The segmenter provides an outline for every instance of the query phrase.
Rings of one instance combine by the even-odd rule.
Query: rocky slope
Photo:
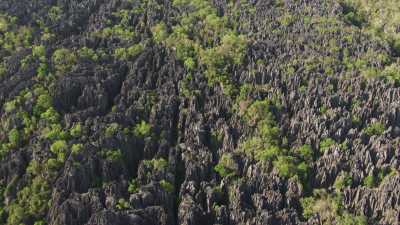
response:
[[[393,41],[368,30],[368,19],[347,2],[328,0],[250,0],[238,1],[216,0],[81,0],[0,0],[0,7],[0,193],[0,224],[69,225],[154,225],[307,224],[400,224],[400,142],[400,95],[398,61]]]

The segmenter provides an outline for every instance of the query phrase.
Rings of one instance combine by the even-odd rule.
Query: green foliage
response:
[[[14,111],[16,108],[16,104],[17,104],[15,100],[11,100],[13,101],[9,101],[5,103],[3,107],[5,112],[9,113]]]
[[[123,41],[128,41],[135,37],[135,34],[133,30],[129,28],[124,28],[123,26],[119,25],[115,25],[115,26],[107,28],[104,29],[98,32],[97,35],[103,38],[108,39],[115,38],[119,39]]]
[[[388,169],[379,169],[378,171],[374,171],[378,173],[372,173],[364,178],[363,181],[363,185],[369,188],[373,188],[379,186],[382,181],[388,176],[392,176],[396,174],[396,170],[390,168]]]
[[[315,198],[313,197],[308,197],[304,198],[301,198],[300,201],[303,211],[303,217],[307,219],[311,218],[314,214],[313,206],[315,205]]]
[[[114,162],[122,161],[123,157],[122,153],[120,149],[103,149],[101,153],[103,157],[109,161]]]
[[[320,152],[323,153],[331,147],[337,144],[334,140],[328,137],[329,138],[324,138],[320,143]]]
[[[276,160],[279,155],[281,155],[281,154],[283,150],[276,146],[270,146],[263,150],[259,151],[257,151],[255,155],[255,159],[259,161],[271,161]],[[261,139],[260,141],[262,141]]]
[[[16,201],[13,202],[9,207],[9,214],[7,224],[14,224],[18,225],[25,222],[29,218],[34,218],[38,219],[44,217],[47,211],[48,207],[48,203],[51,196],[51,192],[50,187],[45,179],[39,176],[33,179],[31,184],[25,187],[20,191],[18,192]]]
[[[327,191],[322,189],[314,190],[313,196],[300,199],[303,211],[303,216],[307,219],[314,215],[318,215],[320,219],[322,224],[333,224],[356,225],[366,225],[366,218],[362,216],[356,216],[351,214],[345,210],[341,202],[341,197],[338,195],[333,195],[326,192]]]
[[[119,48],[115,49],[114,53],[114,57],[120,60],[131,60],[138,55],[144,50],[144,46],[141,44],[136,44],[126,48]]]
[[[155,158],[151,160],[144,160],[143,163],[148,167],[152,169],[154,169],[158,171],[161,171],[165,170],[166,167],[167,169],[168,163],[164,158],[155,159]]]
[[[59,49],[58,49],[53,53],[52,60],[53,64],[58,74],[63,74],[71,70],[74,65],[75,65],[77,61],[77,57],[73,51],[69,49],[63,48]]]
[[[120,198],[117,203],[116,205],[117,209],[121,210],[125,210],[130,208],[129,201],[128,203],[125,199],[121,198]]]
[[[60,116],[58,112],[52,107],[51,107],[46,110],[46,111],[41,114],[40,113],[40,118],[45,120],[49,122],[50,123],[57,123],[59,120]]]
[[[128,191],[131,194],[137,193],[139,191],[140,185],[137,179],[131,179],[133,180],[129,182]]]
[[[82,128],[80,123],[76,123],[71,127],[70,131],[70,135],[75,138],[80,137],[82,134]]]
[[[153,37],[156,43],[165,42],[166,46],[174,50],[178,59],[182,61],[186,69],[190,71],[197,69],[204,71],[210,85],[219,84],[226,95],[232,95],[237,93],[236,87],[230,76],[230,73],[235,65],[239,65],[242,61],[246,52],[247,46],[247,38],[237,33],[235,28],[237,24],[235,24],[236,19],[231,11],[239,10],[243,3],[239,1],[237,5],[229,4],[225,15],[221,16],[210,1],[204,0],[187,1],[185,0],[175,0],[172,5],[178,10],[182,12],[172,26],[172,32],[168,34],[168,29],[164,23],[160,23],[152,28]]]
[[[161,180],[160,182],[160,186],[166,191],[170,193],[173,193],[175,188],[174,188],[173,184],[172,184],[169,182],[165,180]]]
[[[336,224],[351,225],[368,225],[368,222],[366,217],[361,215],[360,216],[356,216],[346,212],[340,217],[338,217],[338,223]]]
[[[80,144],[73,144],[71,148],[72,155],[73,154],[77,154],[82,151],[83,147],[83,144],[79,143]]]
[[[230,177],[236,175],[235,164],[234,160],[232,159],[232,155],[230,154],[225,154],[221,156],[221,157],[218,164],[214,167],[214,170],[222,177]]]
[[[99,57],[96,52],[92,49],[86,47],[82,47],[84,48],[79,49],[77,53],[78,57],[82,59],[87,59],[93,61],[93,62],[97,62],[99,59]]]
[[[52,107],[53,100],[52,99],[48,93],[44,93],[40,95],[39,95],[37,99],[36,103],[33,109],[33,111],[34,115],[39,116],[47,110]]]
[[[50,8],[48,12],[48,16],[50,20],[54,23],[58,22],[61,18],[63,12],[61,8],[57,6],[54,6]]]
[[[366,177],[363,180],[363,185],[367,187],[371,188],[375,187],[377,183],[376,179],[374,175],[370,175]]]
[[[115,135],[120,128],[118,123],[113,123],[109,124],[105,131],[106,138],[107,137],[109,138]]]
[[[48,170],[50,172],[54,171],[58,171],[59,168],[60,170],[62,163],[62,161],[60,161],[57,159],[53,158],[49,158],[46,162],[45,166],[46,170]]]
[[[352,185],[353,181],[351,176],[346,172],[344,172],[337,176],[335,181],[334,186],[337,192],[341,192],[339,191],[346,187],[350,187]]]
[[[40,60],[38,61],[45,62],[46,60],[46,50],[45,46],[41,45],[35,45],[34,47],[33,45],[32,52],[32,56],[38,59]]]
[[[153,36],[154,41],[159,44],[163,42],[167,39],[168,35],[167,27],[164,22],[160,22],[151,28],[151,29]]]
[[[30,27],[24,26],[19,26],[19,27],[12,31],[5,32],[3,40],[0,39],[0,45],[2,44],[3,49],[4,49],[9,52],[22,49],[23,48],[27,48],[31,46],[32,42],[32,30]]]
[[[134,132],[134,135],[140,137],[146,137],[150,136],[151,132],[151,125],[147,123],[148,122],[142,120],[140,123],[136,124],[136,125],[133,132]]]
[[[365,128],[364,127],[363,132],[369,136],[378,135],[382,135],[385,130],[385,126],[381,123],[379,122],[375,122],[369,125]]]
[[[304,161],[308,162],[312,162],[314,157],[314,153],[310,145],[304,145],[300,147],[297,150],[299,157]]]
[[[274,166],[278,171],[280,176],[289,178],[294,176],[297,175],[298,170],[297,169],[295,162],[295,158],[291,156],[278,156],[276,161],[273,162]]]
[[[343,4],[344,8],[344,19],[345,21],[358,27],[361,27],[366,21],[366,20],[360,11],[358,11],[352,6],[348,4]]]
[[[11,147],[15,147],[19,146],[21,139],[21,138],[20,134],[18,130],[14,128],[15,129],[13,129],[9,132],[8,137],[9,142],[11,145]]]
[[[50,147],[50,151],[57,155],[57,159],[62,162],[65,158],[65,155],[68,149],[68,146],[65,140],[56,140]]]
[[[66,140],[68,136],[66,132],[64,131],[63,130],[60,124],[51,124],[50,127],[47,127],[42,130],[42,137],[46,138],[50,140]]]
[[[33,224],[36,225],[46,225],[46,222],[42,220],[38,221],[37,221]]]
[[[313,159],[313,152],[310,146],[305,145],[291,152],[281,147],[281,146],[284,141],[279,128],[275,120],[274,111],[278,112],[279,108],[278,103],[273,103],[269,100],[264,100],[260,101],[256,101],[247,108],[243,114],[244,119],[248,122],[249,125],[256,126],[256,134],[242,143],[241,147],[247,156],[252,157],[258,161],[267,161],[271,162],[278,172],[280,176],[288,178],[296,176],[300,178],[305,182],[308,176],[309,166],[306,162],[311,162]]]
[[[219,83],[223,85],[224,91],[229,91],[229,87],[232,85],[229,76],[228,78],[229,69],[228,65],[236,65],[240,64],[244,56],[247,47],[247,43],[245,37],[241,35],[237,35],[233,33],[230,33],[223,36],[222,39],[221,44],[218,46],[204,50],[200,50],[200,58],[199,63],[207,68],[205,72],[206,72],[207,77],[210,84]]]

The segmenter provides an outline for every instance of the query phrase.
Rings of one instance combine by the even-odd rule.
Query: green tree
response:
[[[151,125],[145,121],[143,119],[140,123],[136,124],[135,128],[134,129],[134,135],[140,137],[146,137],[150,136],[151,130]]]

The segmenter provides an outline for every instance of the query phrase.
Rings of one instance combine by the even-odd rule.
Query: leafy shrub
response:
[[[324,152],[332,146],[336,145],[336,143],[333,139],[329,138],[324,138],[320,143],[320,152],[322,153]]]
[[[9,142],[11,145],[11,147],[15,147],[19,146],[21,139],[21,138],[20,134],[18,130],[14,128],[15,129],[13,129],[9,132],[8,137]]]
[[[314,213],[313,206],[315,205],[315,201],[314,197],[307,197],[305,198],[301,198],[300,201],[303,211],[303,217],[307,219],[308,219],[314,215]]]
[[[76,123],[71,127],[70,132],[70,134],[71,136],[76,138],[80,136],[81,136],[82,132],[82,128],[80,123]]]
[[[266,161],[270,161],[274,160],[282,153],[282,149],[276,146],[271,146],[263,150],[256,153],[255,158],[255,159],[259,161],[263,160]]]
[[[280,176],[285,177],[292,177],[296,175],[298,171],[295,162],[295,158],[291,156],[279,156],[276,161],[273,162],[274,166],[278,171]]]
[[[96,32],[95,35],[102,38],[107,39],[111,39],[116,38],[121,40],[122,41],[127,42],[131,40],[136,37],[135,33],[131,27],[124,27],[123,25],[119,24],[112,27],[108,27]]]
[[[48,16],[50,20],[54,23],[58,22],[61,18],[63,12],[61,8],[57,6],[54,6],[50,8],[48,12]]]
[[[161,187],[166,191],[170,193],[173,193],[175,188],[174,187],[171,183],[165,180],[161,180],[160,183]]]
[[[116,205],[117,209],[121,210],[125,210],[130,208],[129,201],[128,203],[125,199],[121,198],[120,198],[117,203]]]
[[[31,184],[23,188],[17,195],[17,202],[14,202],[9,209],[8,224],[19,224],[23,223],[26,219],[30,218],[34,218],[38,219],[45,216],[49,205],[49,201],[51,196],[51,191],[47,181],[40,176],[38,176],[33,179]]]
[[[35,45],[34,47],[33,45],[32,52],[32,56],[39,59],[40,62],[45,62],[46,60],[46,48],[42,45]]]
[[[112,123],[110,124],[109,124],[105,131],[105,133],[106,137],[110,137],[114,136],[117,132],[119,128],[119,124],[117,123]]]
[[[137,179],[133,179],[133,180],[129,182],[128,191],[129,193],[134,194],[132,193],[137,193],[139,190],[140,185]]]
[[[376,179],[374,175],[370,175],[366,177],[363,180],[363,185],[367,187],[371,188],[375,187],[377,183]]]
[[[312,148],[311,147],[311,146],[306,144],[302,146],[297,149],[298,154],[301,159],[308,162],[312,162],[314,153],[313,152]]]
[[[122,153],[120,149],[104,149],[102,152],[103,157],[107,159],[108,161],[115,162],[121,161],[123,158],[123,157]]]
[[[167,27],[164,22],[161,22],[152,27],[151,31],[152,31],[154,41],[157,43],[161,43],[165,41],[168,37],[168,34]]]
[[[66,152],[67,152],[68,148],[68,146],[65,140],[56,140],[50,147],[50,151],[57,155],[57,159],[61,161],[64,161]]]
[[[381,123],[379,122],[375,122],[364,128],[363,132],[369,136],[378,135],[382,135],[385,130],[385,126]]]
[[[154,169],[158,171],[162,171],[168,166],[168,162],[163,158],[158,158],[160,159],[144,160],[143,162],[146,166],[152,168],[150,169]]]
[[[73,144],[71,148],[71,150],[72,154],[78,154],[83,148],[83,144],[79,143],[80,144]]]
[[[53,100],[52,99],[48,93],[44,93],[40,95],[39,95],[37,99],[36,103],[33,109],[33,113],[37,116],[39,116],[51,107],[52,107]]]
[[[337,175],[334,185],[334,186],[337,192],[338,192],[344,188],[344,187],[348,187],[351,186],[353,181],[351,176],[346,172],[343,172],[345,173],[341,173],[338,177]]]
[[[46,161],[46,166],[45,164],[47,171],[48,169],[48,172],[54,171],[58,171],[60,168],[62,164],[62,162],[54,158],[51,158]]]
[[[218,164],[214,167],[214,170],[222,177],[228,177],[236,175],[235,167],[235,163],[230,154],[224,154],[220,159]]]
[[[137,56],[139,54],[144,50],[144,46],[141,44],[136,44],[126,48],[119,48],[115,49],[114,53],[114,57],[121,60],[130,60]]]
[[[53,54],[52,59],[54,66],[58,73],[61,74],[68,72],[76,63],[77,62],[77,58],[74,52],[70,50],[65,48],[60,48],[62,49],[57,49]]]
[[[50,128],[44,128],[42,131],[42,136],[45,138],[52,140],[66,140],[67,138],[67,134],[66,132],[62,130],[62,128],[60,124],[52,124],[51,123]]]
[[[272,112],[273,106],[270,100],[265,99],[267,100],[261,100],[263,101],[258,100],[252,103],[244,113],[244,117],[248,123],[249,122],[252,125],[256,125],[262,120],[267,120],[270,124],[274,124],[274,116]]]
[[[46,110],[46,111],[41,114],[40,113],[40,118],[45,120],[49,122],[50,123],[57,123],[59,120],[60,116],[58,112],[52,107],[51,107]]]
[[[79,49],[77,53],[78,56],[83,59],[87,59],[93,61],[93,62],[97,62],[99,59],[99,57],[94,50],[86,47],[82,47],[84,48]]]
[[[9,101],[4,104],[4,111],[9,113],[15,110],[17,106],[16,107],[17,102],[14,100],[10,101]]]
[[[148,122],[142,120],[140,123],[136,124],[135,128],[134,129],[134,135],[140,137],[146,137],[150,136],[151,129],[151,125],[147,123]]]
[[[336,224],[351,225],[367,225],[368,223],[367,219],[366,217],[361,215],[362,216],[356,216],[346,212],[342,216],[338,217],[338,223]]]

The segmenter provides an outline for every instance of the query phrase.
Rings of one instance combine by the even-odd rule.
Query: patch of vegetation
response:
[[[24,223],[29,219],[34,219],[38,220],[46,215],[47,210],[49,205],[49,201],[51,193],[51,189],[46,180],[38,176],[32,180],[31,184],[25,187],[20,191],[18,192],[16,200],[8,207],[8,214],[7,224],[19,224]]]
[[[104,149],[101,151],[101,155],[107,160],[113,162],[118,162],[122,161],[123,157],[123,155],[120,149]]]
[[[339,191],[346,187],[350,187],[351,186],[353,182],[352,178],[349,173],[345,172],[344,172],[337,176],[335,181],[334,186],[337,192],[341,192]]]
[[[374,188],[379,186],[381,182],[385,179],[386,176],[391,176],[395,174],[396,174],[396,170],[390,168],[388,169],[379,169],[376,173],[372,173],[365,177],[364,177],[363,181],[363,185],[369,188]]]
[[[73,144],[71,148],[71,153],[76,155],[77,154],[82,151],[83,147],[84,147],[83,144],[79,143],[80,144]]]
[[[328,137],[328,138],[321,139],[323,140],[320,143],[320,152],[323,153],[331,147],[337,144],[334,140]]]
[[[254,135],[242,143],[241,147],[246,155],[260,162],[267,161],[272,162],[272,164],[277,170],[280,176],[288,178],[296,176],[300,178],[304,183],[307,179],[309,171],[309,163],[313,158],[313,152],[310,146],[305,145],[296,150],[290,151],[282,147],[284,140],[282,137],[281,132],[276,122],[274,112],[279,112],[279,104],[273,103],[269,100],[264,100],[262,101],[256,101],[247,108],[243,114],[244,119],[251,125],[256,127],[256,131]]]
[[[150,124],[145,121],[142,120],[140,123],[136,124],[136,125],[133,132],[135,136],[142,137],[146,137],[150,136],[151,132],[151,128],[152,128]]]
[[[59,75],[62,75],[71,70],[74,65],[75,65],[77,61],[77,57],[75,53],[71,50],[66,48],[60,48],[62,49],[58,49],[53,53],[52,57],[52,61],[54,66],[56,70]]]
[[[231,154],[225,154],[223,155],[222,155],[218,163],[214,168],[215,171],[222,177],[229,177],[237,175],[236,172],[234,159],[233,161],[232,156]]]
[[[128,203],[125,199],[121,198],[120,198],[117,203],[116,206],[117,209],[121,210],[125,210],[130,208],[130,206],[129,201]]]
[[[363,132],[369,136],[378,135],[378,136],[383,134],[385,130],[385,126],[381,123],[379,122],[375,122],[370,124],[365,128],[364,127]]]
[[[77,138],[81,136],[82,134],[82,127],[80,123],[76,123],[71,127],[70,132],[69,130],[71,136],[75,138]]]
[[[105,128],[105,133],[106,137],[108,137],[109,138],[114,136],[120,128],[119,124],[117,123],[111,123],[111,125],[110,123],[106,129]]]
[[[144,46],[141,44],[136,44],[126,48],[119,48],[115,49],[114,53],[114,57],[120,60],[131,60],[138,55],[144,50]]]
[[[174,188],[173,184],[172,184],[169,182],[165,180],[161,180],[160,183],[161,187],[166,191],[170,193],[173,193],[175,188]]]
[[[316,189],[311,197],[302,198],[300,201],[303,209],[303,216],[307,219],[314,215],[318,215],[323,225],[324,224],[345,224],[364,225],[368,225],[366,217],[353,215],[348,212],[344,209],[340,195],[335,195],[327,193],[325,189]]]
[[[128,191],[131,194],[137,193],[139,191],[140,185],[137,179],[131,179],[133,180],[129,182]]]
[[[160,159],[144,160],[143,163],[148,167],[154,169],[158,171],[162,171],[166,169],[168,165],[168,161],[163,158],[158,158]]]
[[[247,38],[243,35],[236,33],[235,25],[229,22],[229,16],[233,17],[233,15],[220,16],[209,0],[197,0],[193,1],[183,0],[174,0],[172,5],[181,14],[173,23],[172,29],[168,29],[165,23],[158,23],[152,28],[153,38],[157,43],[165,42],[166,46],[174,50],[178,59],[182,62],[188,71],[196,69],[200,70],[203,68],[210,85],[220,84],[226,94],[230,95],[237,92],[235,85],[229,74],[233,67],[241,63],[246,52],[247,44]],[[241,7],[242,1],[236,5],[231,4],[227,5],[232,8]]]

